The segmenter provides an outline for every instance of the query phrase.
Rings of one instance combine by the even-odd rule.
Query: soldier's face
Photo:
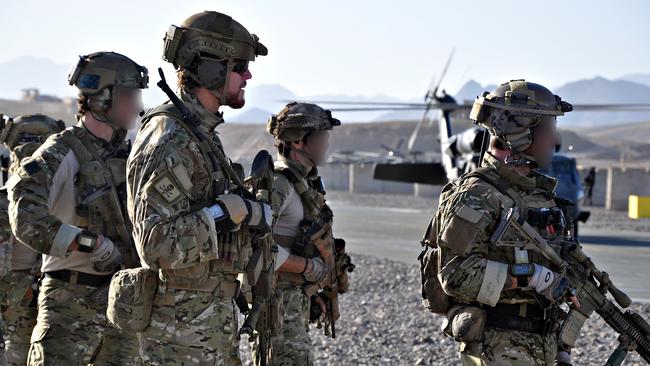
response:
[[[307,151],[317,165],[322,165],[325,161],[326,156],[329,145],[329,139],[330,135],[328,131],[316,131],[311,134],[307,139],[304,149]]]
[[[237,109],[242,108],[245,104],[245,93],[244,88],[246,87],[247,81],[252,78],[251,72],[247,69],[241,73],[231,72],[228,84],[225,93],[227,104],[230,108]]]
[[[530,154],[534,156],[537,163],[540,167],[545,168],[550,165],[555,148],[560,142],[556,127],[556,121],[555,117],[543,117],[543,121],[536,127],[533,133],[533,142],[529,150]]]
[[[122,128],[127,130],[134,128],[136,120],[139,114],[143,109],[142,94],[142,90],[134,88],[125,88],[115,87],[113,91],[113,100],[112,107],[108,113],[110,118],[118,125]]]

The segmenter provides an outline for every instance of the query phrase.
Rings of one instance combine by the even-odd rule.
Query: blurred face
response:
[[[111,120],[121,128],[128,130],[134,128],[138,115],[143,110],[142,93],[142,89],[132,88],[127,88],[115,87],[113,90],[113,99],[112,108],[109,110],[108,115]]]
[[[245,93],[244,88],[246,87],[247,81],[253,77],[248,67],[248,61],[237,61],[233,69],[230,73],[227,88],[225,95],[228,106],[234,109],[241,109],[245,104]]]
[[[547,117],[543,117],[542,122],[534,129],[533,136],[533,142],[527,153],[534,156],[538,165],[543,168],[547,168],[551,163],[552,157],[556,147],[560,142],[559,136],[556,129],[556,118],[549,116]]]
[[[303,146],[303,150],[308,153],[317,165],[322,165],[325,161],[326,156],[329,145],[330,132],[326,131],[316,131],[311,134],[307,139],[305,144]]]

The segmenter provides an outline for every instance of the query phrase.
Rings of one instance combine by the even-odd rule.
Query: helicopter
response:
[[[323,106],[333,112],[378,111],[400,111],[423,110],[423,115],[416,125],[408,140],[406,153],[402,154],[399,159],[388,160],[374,164],[373,179],[410,183],[434,185],[443,185],[478,167],[489,142],[489,135],[485,129],[476,125],[456,133],[452,130],[452,118],[468,120],[469,112],[473,106],[472,102],[458,103],[455,98],[440,88],[456,50],[452,49],[439,78],[433,78],[422,103],[412,102],[401,102],[309,101]],[[559,197],[570,201],[575,205],[569,214],[574,220],[577,235],[577,222],[585,222],[589,216],[589,212],[580,210],[580,202],[583,195],[583,188],[580,181],[575,158],[559,153],[558,145],[550,167],[543,172],[558,179],[557,193]],[[424,125],[432,126],[437,120],[440,146],[440,161],[418,161],[417,156],[423,156],[422,152],[414,151],[415,143]],[[648,111],[650,104],[636,104],[573,104],[573,112],[591,111]],[[438,114],[432,117],[433,111]]]

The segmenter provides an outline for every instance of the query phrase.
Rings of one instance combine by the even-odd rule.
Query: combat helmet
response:
[[[242,25],[227,15],[212,11],[205,11],[188,17],[180,26],[171,25],[164,38],[163,60],[172,63],[177,70],[181,68],[187,71],[193,80],[210,91],[217,96],[222,104],[226,104],[225,93],[219,92],[219,88],[227,89],[231,71],[243,74],[248,68],[248,63],[255,60],[256,56],[264,56],[268,54],[267,48],[261,43],[256,35],[251,33]]]
[[[469,117],[477,124],[486,128],[490,134],[496,138],[515,153],[522,155],[531,145],[533,141],[533,129],[549,117],[553,119],[573,110],[572,105],[553,93],[544,86],[520,79],[501,84],[492,92],[485,92],[475,100]],[[534,157],[525,156],[525,160],[534,162]]]
[[[0,120],[0,143],[4,144],[11,152],[17,147],[29,144],[35,145],[34,149],[39,146],[51,135],[65,130],[65,124],[62,120],[57,120],[42,114],[29,114],[19,116],[15,119],[2,117]]]
[[[331,111],[322,108],[315,104],[293,102],[288,104],[276,115],[271,116],[267,122],[267,131],[278,140],[288,142],[300,141],[311,132],[331,130],[336,126],[341,124],[340,120],[332,117]]]
[[[79,95],[87,97],[86,101],[87,107],[93,114],[97,120],[108,123],[115,129],[120,129],[108,116],[106,112],[113,107],[114,99],[114,87],[145,89],[148,85],[148,72],[146,67],[140,65],[124,55],[113,52],[98,52],[79,57],[78,62],[68,77],[69,84],[76,86],[79,90]]]

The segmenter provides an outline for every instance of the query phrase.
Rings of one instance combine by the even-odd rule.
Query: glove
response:
[[[568,280],[562,276],[541,265],[535,264],[535,270],[529,281],[528,286],[534,289],[538,293],[542,295],[553,304],[555,302],[564,296],[569,286]]]
[[[315,257],[307,260],[304,270],[301,274],[305,282],[312,283],[319,283],[323,281],[329,272],[329,268],[320,257]],[[311,262],[311,268],[309,265]]]
[[[265,203],[249,200],[245,200],[248,208],[248,214],[245,220],[245,224],[250,228],[264,233],[270,232],[273,218],[273,212],[270,205]]]
[[[100,243],[90,255],[90,260],[93,268],[98,272],[114,272],[122,263],[122,258],[118,249],[111,240],[105,237],[101,237]]]
[[[222,231],[237,231],[242,224],[247,225],[249,228],[263,232],[269,232],[271,227],[273,216],[271,206],[265,203],[244,199],[241,196],[233,194],[227,194],[218,197],[216,204],[208,208],[215,220],[218,229]]]

